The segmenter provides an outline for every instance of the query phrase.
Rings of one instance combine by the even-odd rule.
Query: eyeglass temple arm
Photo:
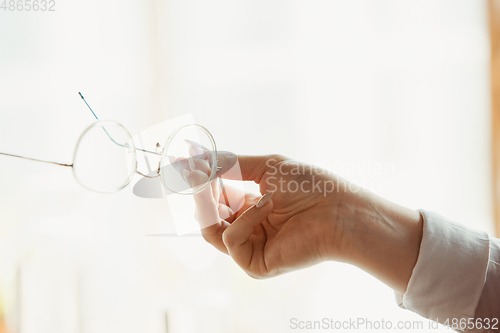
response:
[[[73,165],[71,164],[62,163],[51,161],[44,160],[27,157],[23,156],[6,153],[0,152],[0,155],[2,155],[19,158],[28,160],[46,163],[62,166],[67,167],[73,167]]]
[[[51,164],[57,165],[65,167],[73,167],[73,164],[62,163],[53,161],[42,160],[24,156],[6,153],[0,152],[0,155],[8,156],[34,161]],[[98,121],[98,118],[94,112],[86,101],[82,94],[79,91],[79,94],[94,116]],[[103,126],[103,129],[111,140],[116,144],[122,147],[124,147],[124,145],[120,144],[113,139],[109,134]],[[147,150],[140,148],[136,148],[136,149],[141,151],[158,155],[162,155],[159,153]]]
[[[80,97],[81,97],[89,109],[97,120],[99,120],[97,116],[85,99],[83,95],[79,92]],[[119,143],[114,140],[107,131],[104,127],[102,127],[105,132],[110,139],[111,140],[116,144],[122,147],[125,147],[125,145]],[[136,150],[139,150],[144,152],[151,153],[157,155],[161,155],[161,154],[156,152],[136,147]]]

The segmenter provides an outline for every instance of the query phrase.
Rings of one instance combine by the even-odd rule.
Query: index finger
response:
[[[221,177],[227,179],[234,180],[253,181],[259,184],[263,175],[274,165],[285,160],[285,157],[278,155],[260,155],[256,156],[248,155],[235,155],[230,153],[227,155],[221,155],[219,158],[219,164],[222,168],[222,172]],[[227,168],[228,165],[233,165],[229,168]],[[235,157],[237,159],[235,163],[234,162]]]

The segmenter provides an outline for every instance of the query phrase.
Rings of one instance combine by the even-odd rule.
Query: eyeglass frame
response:
[[[80,92],[78,93],[97,120],[85,129],[80,136],[75,147],[73,155],[73,163],[70,164],[33,158],[9,153],[0,152],[0,155],[8,156],[66,167],[71,167],[73,170],[73,175],[76,181],[83,187],[91,191],[99,193],[116,193],[129,185],[135,173],[143,177],[153,179],[161,176],[161,163],[167,157],[165,148],[160,152],[158,152],[136,147],[132,136],[124,126],[117,122],[112,120],[100,120]],[[113,122],[124,130],[130,137],[133,144],[136,163],[134,171],[124,185],[110,191],[99,191],[88,187],[80,181],[74,170],[74,163],[77,152],[82,139],[93,127],[102,122]],[[162,180],[161,184],[174,193],[186,195],[198,193],[204,190],[216,177],[217,172],[219,172],[223,169],[218,165],[217,150],[215,140],[210,132],[203,126],[196,124],[187,124],[175,130],[168,138],[165,147],[169,147],[168,146],[176,134],[181,130],[189,126],[197,126],[208,135],[213,144],[214,152],[213,163],[215,164],[215,168],[213,168],[208,181],[202,186],[197,188],[197,191],[192,193],[183,193],[172,190]],[[158,167],[154,176],[144,174],[137,169],[138,164],[137,157],[135,153],[136,150],[161,156],[161,158]],[[217,177],[225,199],[229,203],[222,178]],[[122,146],[124,146],[114,141],[104,127],[103,128],[110,139],[117,144]],[[157,149],[160,145],[157,142]]]

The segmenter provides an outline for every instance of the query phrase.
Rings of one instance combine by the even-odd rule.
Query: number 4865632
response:
[[[2,9],[5,11],[55,11],[55,0],[4,0],[0,6],[0,10]]]

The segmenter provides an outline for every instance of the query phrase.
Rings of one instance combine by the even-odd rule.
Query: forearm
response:
[[[492,326],[492,320],[499,317],[498,287],[500,283],[499,272],[500,242],[494,238],[491,243],[486,233],[469,228],[447,219],[435,213],[424,211],[418,212],[390,202],[367,191],[356,193],[347,193],[339,206],[342,211],[346,242],[345,251],[346,260],[374,276],[395,290],[400,306],[413,311],[425,317],[447,325],[453,325],[453,319],[468,322],[467,331],[487,331],[485,325],[481,330],[477,323],[473,325],[469,324],[470,319],[477,319]]]
[[[397,292],[401,293],[405,292],[414,267],[417,261],[422,235],[422,218],[418,212],[391,202],[365,190],[354,193],[347,193],[343,200],[339,203],[339,207],[343,212],[339,218],[345,230],[346,244],[345,255],[346,261],[362,269],[380,280]]]

